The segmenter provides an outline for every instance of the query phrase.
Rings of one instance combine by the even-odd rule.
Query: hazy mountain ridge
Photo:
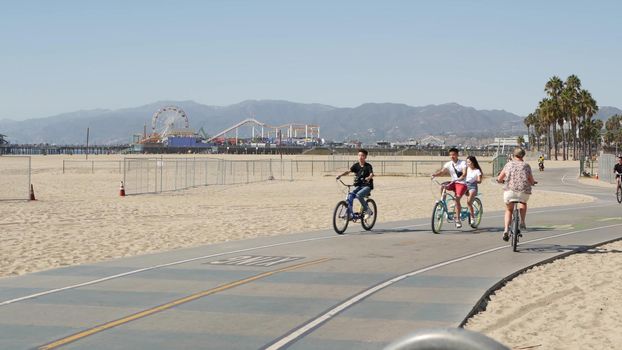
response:
[[[600,119],[604,121],[608,119],[610,117],[617,114],[618,115],[622,115],[622,110],[618,108],[609,106],[601,106],[595,116],[595,118]]]
[[[369,142],[379,140],[403,140],[433,134],[500,134],[501,129],[506,133],[521,134],[525,129],[521,116],[502,110],[481,110],[452,103],[416,107],[397,103],[366,103],[356,107],[337,107],[315,103],[300,103],[278,100],[248,100],[228,106],[210,106],[191,101],[160,101],[136,107],[113,110],[101,109],[79,111],[42,118],[20,121],[0,120],[0,134],[6,134],[11,143],[84,144],[86,135],[86,128],[90,127],[91,143],[100,144],[129,143],[132,134],[142,133],[144,125],[150,130],[152,114],[162,106],[174,104],[182,107],[188,116],[191,128],[196,130],[203,127],[208,134],[214,134],[246,118],[254,118],[271,125],[280,125],[290,122],[320,124],[323,138],[340,141],[354,139]],[[619,109],[612,107],[601,107],[601,115],[622,113]]]

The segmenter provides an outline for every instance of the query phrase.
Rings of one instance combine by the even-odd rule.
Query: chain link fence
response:
[[[77,173],[81,174],[90,173],[116,173],[120,174],[123,173],[123,168],[124,160],[73,160],[63,159],[62,172],[63,174],[68,173]]]
[[[31,171],[31,156],[0,156],[0,200],[28,200],[30,197]]]
[[[156,193],[181,190],[200,186],[245,184],[272,180],[289,181],[309,179],[320,176],[336,175],[345,171],[355,162],[351,159],[345,160],[263,159],[253,160],[234,160],[211,158],[125,158],[123,166],[123,179],[127,195],[135,194]],[[382,176],[428,176],[442,167],[445,161],[433,160],[428,161],[414,160],[373,160],[374,174]],[[487,161],[480,162],[485,174],[493,174],[493,162]]]
[[[502,154],[494,157],[491,163],[492,169],[492,175],[496,177],[501,172],[508,161],[508,159],[507,155],[502,155]]]
[[[613,171],[615,164],[617,164],[617,157],[612,154],[601,154],[598,159],[598,170],[599,180],[602,181],[613,184],[616,180]]]

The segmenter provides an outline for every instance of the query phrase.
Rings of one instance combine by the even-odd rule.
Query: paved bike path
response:
[[[486,213],[478,231],[445,229],[439,236],[430,232],[429,219],[381,224],[372,232],[360,232],[352,226],[344,237],[325,231],[232,242],[46,271],[18,277],[0,279],[0,349],[33,349],[50,343],[50,348],[75,349],[252,349],[264,348],[319,349],[381,349],[385,344],[418,328],[455,326],[463,319],[486,290],[506,276],[524,267],[574,249],[620,237],[622,230],[622,207],[616,203],[612,190],[579,184],[570,174],[570,170],[549,170],[538,174],[539,188],[591,194],[599,200],[578,206],[534,209],[529,212],[530,231],[526,233],[518,253],[513,253],[501,238],[501,212]],[[32,298],[6,303],[17,298],[56,289],[66,289]],[[93,283],[91,281],[123,273],[127,275]]]

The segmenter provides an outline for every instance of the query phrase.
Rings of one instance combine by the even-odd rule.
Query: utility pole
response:
[[[88,161],[88,155],[89,151],[88,150],[89,144],[90,128],[88,127],[87,126],[86,143],[86,158]]]

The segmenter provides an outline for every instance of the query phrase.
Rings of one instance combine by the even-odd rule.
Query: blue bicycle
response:
[[[455,222],[455,197],[447,191],[446,187],[450,182],[439,183],[434,177],[432,181],[441,187],[441,198],[435,202],[432,214],[431,224],[432,230],[435,234],[439,234],[441,230],[444,221],[451,222]],[[474,212],[474,217],[472,222],[470,222],[470,226],[475,229],[479,226],[483,213],[483,206],[478,194],[473,202]],[[470,213],[468,208],[465,204],[461,209],[460,218],[462,221],[470,219]]]
[[[343,234],[346,230],[350,221],[356,222],[360,220],[362,227],[367,231],[371,230],[375,225],[377,216],[377,206],[374,200],[368,197],[365,200],[372,213],[363,213],[363,209],[359,203],[359,208],[354,209],[354,202],[356,198],[356,194],[351,192],[351,188],[355,186],[346,184],[341,180],[337,180],[344,186],[347,187],[347,195],[345,200],[338,202],[335,208],[333,218],[333,225],[334,229],[337,234]]]

